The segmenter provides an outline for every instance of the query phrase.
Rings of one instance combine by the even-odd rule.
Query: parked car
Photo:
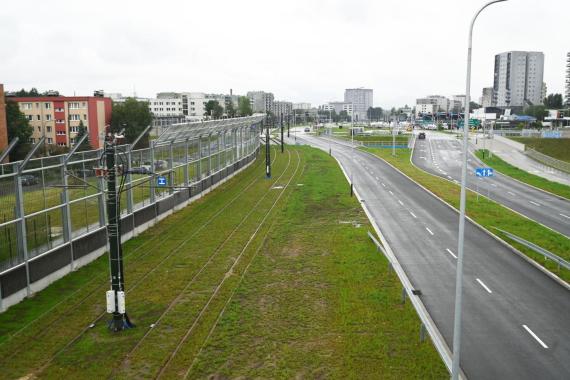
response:
[[[130,169],[130,173],[133,174],[139,174],[144,175],[151,174],[150,167],[146,166],[143,166],[139,167],[133,167]]]
[[[310,132],[310,128],[306,128],[305,127],[304,132]]]
[[[29,174],[26,174],[21,176],[21,180],[22,186],[31,186],[39,183],[39,181],[37,177],[33,175]]]
[[[418,135],[418,139],[424,139],[426,138],[426,134],[424,132],[420,132]]]

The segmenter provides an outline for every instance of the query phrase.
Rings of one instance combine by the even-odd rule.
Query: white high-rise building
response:
[[[500,107],[521,107],[532,104],[542,104],[543,77],[544,67],[544,54],[539,52],[511,51],[495,55],[493,94],[493,105]]]
[[[246,93],[250,101],[252,109],[254,113],[258,112],[262,113],[273,112],[273,107],[274,97],[273,93],[261,91],[250,91]]]
[[[369,108],[373,106],[373,90],[364,88],[354,88],[352,89],[345,89],[344,99],[344,103],[352,103],[354,110],[354,114],[355,120],[362,121],[367,119],[367,112]]]

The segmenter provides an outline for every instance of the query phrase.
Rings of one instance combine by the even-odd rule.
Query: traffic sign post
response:
[[[479,180],[486,177],[492,177],[494,176],[494,172],[493,168],[476,168],[475,170],[475,174],[478,178]],[[479,199],[479,184],[477,181],[477,190],[476,188],[477,196],[477,202]],[[490,199],[490,184],[488,184],[488,196]]]
[[[163,176],[158,176],[156,182],[158,187],[162,187],[167,186],[167,178]]]

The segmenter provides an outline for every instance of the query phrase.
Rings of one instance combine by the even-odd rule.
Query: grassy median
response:
[[[111,334],[105,326],[106,316],[91,328],[80,334],[104,308],[104,294],[108,281],[105,257],[57,282],[44,291],[0,315],[0,378],[16,378],[32,374],[42,378],[127,378],[156,377],[164,365],[165,378],[327,378],[447,378],[448,373],[431,343],[419,341],[419,320],[411,305],[401,303],[401,286],[395,274],[389,271],[387,261],[374,247],[367,235],[370,225],[358,202],[349,196],[347,183],[335,161],[325,153],[309,147],[288,147],[284,154],[276,153],[272,180],[265,180],[261,157],[256,164],[197,202],[169,217],[125,245],[128,308],[137,328],[118,334]],[[200,227],[211,220],[206,229]]]
[[[503,234],[495,230],[495,226],[534,243],[567,260],[570,260],[570,239],[563,236],[492,201],[484,197],[479,197],[478,201],[475,192],[467,191],[466,214],[487,229],[511,244],[529,257],[533,259],[566,281],[570,283],[570,271],[563,268],[559,269],[552,261],[545,261],[543,256],[511,240]],[[396,157],[392,156],[390,151],[366,148],[366,150],[390,163],[457,209],[459,209],[460,186],[428,173],[412,165],[410,161],[411,149],[398,149]]]
[[[489,159],[489,154],[488,150],[477,150],[476,153],[477,157],[490,166],[501,173],[533,186],[544,190],[565,198],[570,199],[570,187],[527,172],[509,164],[496,155]],[[570,146],[568,148],[570,152]]]
[[[527,148],[531,148],[537,151],[562,161],[570,162],[570,138],[561,138],[559,139],[545,138],[515,137],[511,137],[511,139],[524,144]]]

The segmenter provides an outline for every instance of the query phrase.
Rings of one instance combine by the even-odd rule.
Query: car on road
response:
[[[425,139],[426,137],[426,136],[425,132],[420,132],[418,135],[418,139]]]
[[[305,127],[304,132],[310,132],[310,128],[306,128]]]
[[[39,183],[38,178],[35,176],[30,174],[26,174],[21,176],[21,180],[22,186],[31,186]]]
[[[151,174],[150,166],[143,166],[139,167],[132,167],[130,171],[131,174],[139,174],[146,175]]]

